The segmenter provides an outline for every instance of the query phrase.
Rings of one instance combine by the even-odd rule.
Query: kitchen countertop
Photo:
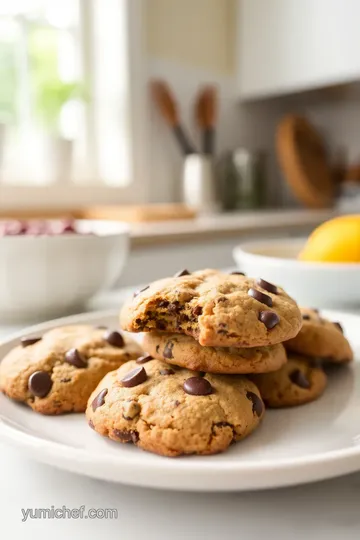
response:
[[[0,445],[0,518],[1,536],[13,540],[28,538],[39,540],[56,540],[73,539],[96,540],[100,538],[126,540],[135,540],[145,538],[161,540],[203,538],[214,540],[221,538],[244,538],[254,540],[273,537],[279,540],[339,540],[354,540],[359,537],[360,523],[359,503],[360,497],[360,473],[329,481],[292,488],[258,492],[236,493],[178,493],[137,488],[108,483],[65,472],[32,461],[4,445]],[[83,504],[88,509],[114,508],[118,510],[118,518],[89,520],[71,519],[34,519],[23,522],[21,509],[36,508],[80,508]],[[120,301],[129,291],[121,291],[103,297],[91,306],[89,310],[118,308]],[[0,326],[0,338],[18,328]]]
[[[131,223],[131,243],[134,248],[150,245],[180,242],[197,241],[204,239],[212,239],[224,237],[254,234],[259,232],[276,233],[286,229],[289,233],[298,231],[307,228],[314,228],[323,222],[336,216],[340,213],[334,209],[316,210],[292,209],[279,209],[275,210],[247,211],[229,213],[215,214],[207,216],[201,216],[195,219],[156,222],[136,223]]]

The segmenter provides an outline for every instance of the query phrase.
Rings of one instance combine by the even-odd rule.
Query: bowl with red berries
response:
[[[86,303],[97,294],[112,287],[119,277],[124,266],[128,252],[129,240],[129,226],[125,223],[108,221],[76,220],[2,220],[0,225],[0,317],[2,321],[16,322],[41,320],[83,310]]]

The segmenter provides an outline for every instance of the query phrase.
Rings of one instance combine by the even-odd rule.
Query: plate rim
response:
[[[354,464],[343,472],[326,473],[315,479],[323,479],[342,475],[360,470],[360,445],[311,455],[300,456],[293,458],[283,458],[278,462],[268,459],[255,463],[244,459],[214,462],[214,456],[208,456],[203,460],[189,460],[185,458],[167,458],[160,456],[151,463],[152,472],[170,472],[176,476],[181,475],[186,471],[192,473],[195,469],[197,474],[211,476],[223,473],[231,473],[235,475],[253,473],[251,472],[276,474],[293,470],[300,472],[304,469],[321,465],[337,464],[358,457],[358,464]],[[63,462],[91,462],[95,467],[104,464],[103,455],[87,449],[72,447],[66,444],[41,438],[35,435],[21,431],[10,425],[0,413],[0,436],[1,442],[8,442],[23,450],[28,450],[37,461],[54,464],[52,459],[59,458],[58,467],[69,470]],[[7,337],[1,340],[0,347],[4,346],[21,337],[44,331],[65,324],[72,324],[104,318],[118,317],[119,309],[111,309],[84,313],[63,317],[27,327],[20,331],[12,333]],[[116,456],[110,453],[106,455],[106,465],[123,469],[136,466],[137,472],[148,471],[149,463],[142,463],[140,452],[125,456],[121,455]],[[336,310],[322,310],[323,314],[327,314],[331,317],[360,320],[360,315]],[[311,482],[311,479],[305,478],[304,482],[300,481],[287,483],[283,481],[269,483],[273,487],[279,487],[283,485],[294,485]],[[34,456],[33,450],[40,450],[40,456]],[[225,491],[220,487],[217,491]],[[235,490],[245,489],[239,487]]]

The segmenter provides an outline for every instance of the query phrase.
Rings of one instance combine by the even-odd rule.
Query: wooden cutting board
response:
[[[134,206],[99,206],[89,207],[81,210],[81,217],[84,219],[95,219],[121,221],[132,222],[145,222],[192,219],[196,216],[196,212],[192,209],[182,204],[150,204],[152,205]]]
[[[306,206],[310,208],[322,208],[331,206],[334,200],[335,192],[335,185],[332,168],[328,160],[322,138],[311,124],[305,118],[295,115],[287,115],[280,123],[277,130],[276,139],[277,153],[280,166],[287,181],[298,199]]]

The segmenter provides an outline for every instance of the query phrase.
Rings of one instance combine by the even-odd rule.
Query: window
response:
[[[144,150],[146,117],[144,94],[145,90],[142,57],[142,18],[143,0],[1,0],[0,8],[0,207],[62,205],[140,200],[147,190],[140,191],[145,178],[141,167],[145,165]]]

